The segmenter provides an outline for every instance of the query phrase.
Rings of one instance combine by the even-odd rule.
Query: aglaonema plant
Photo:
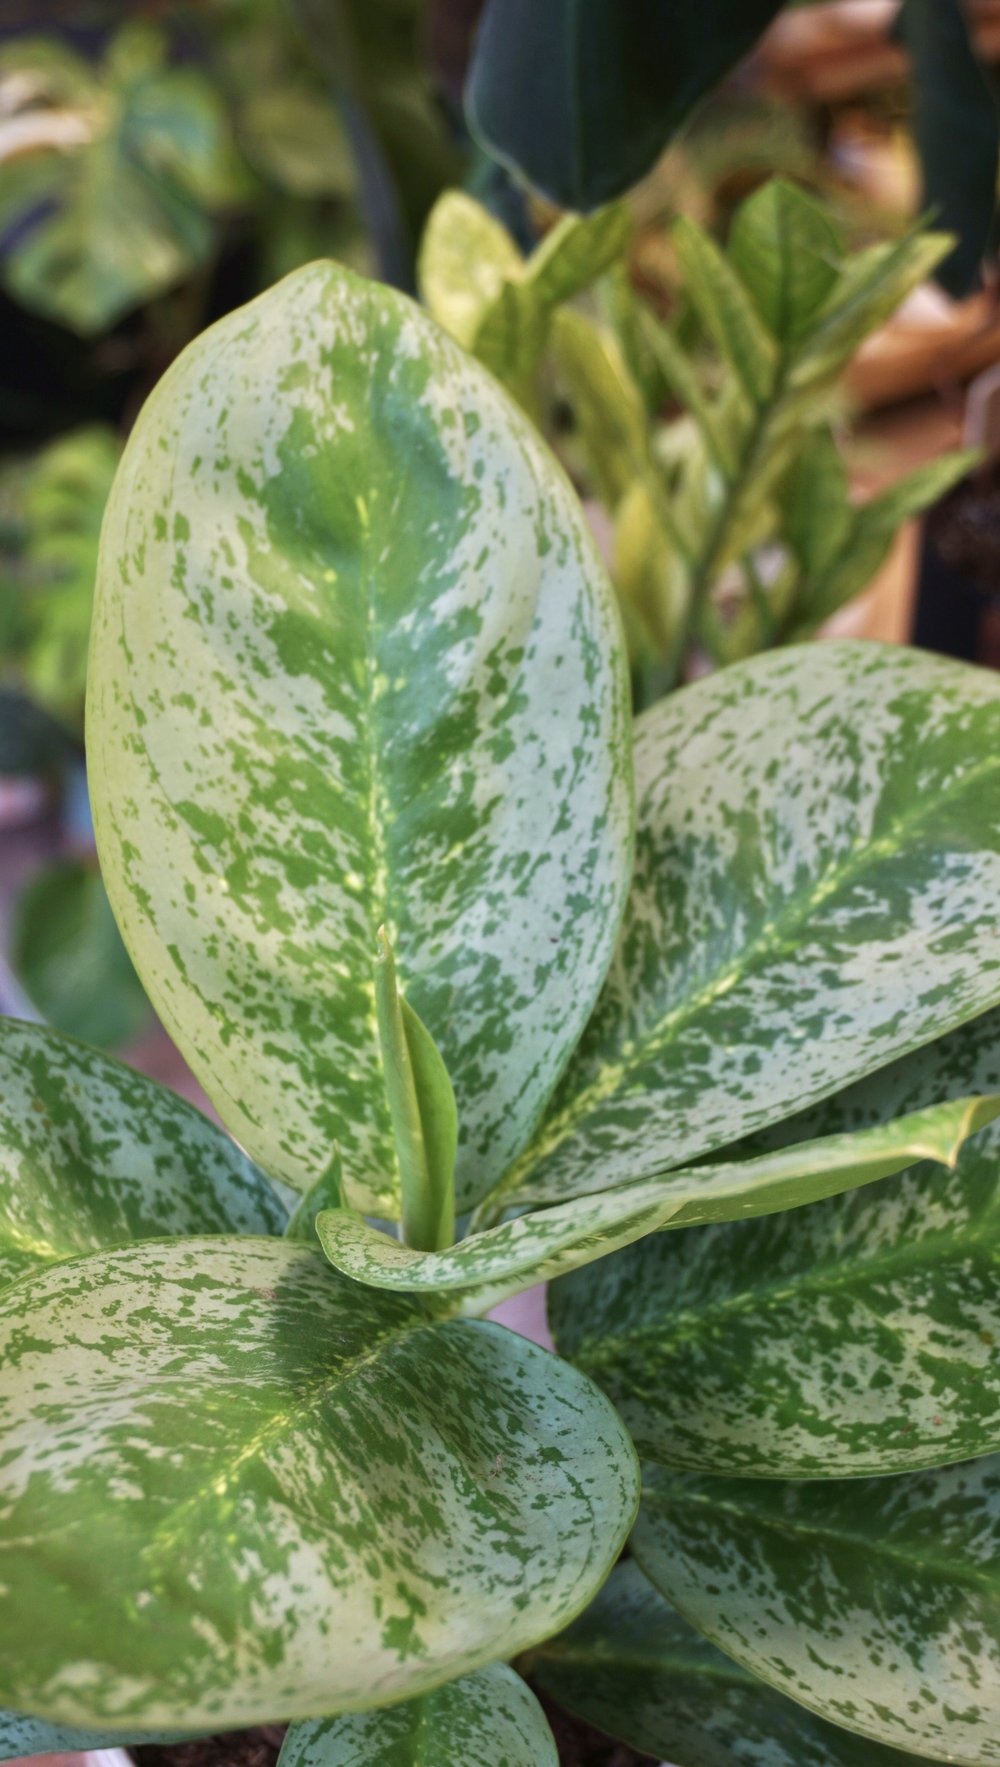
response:
[[[686,1767],[877,1767],[946,1759],[977,1767],[1000,1761],[1000,1294],[1000,949],[1000,682],[957,663],[871,644],[811,645],[768,654],[667,697],[630,727],[624,650],[612,592],[569,486],[531,423],[483,368],[405,298],[324,263],[299,272],[189,346],[144,407],[116,478],[103,531],[89,691],[89,759],[103,873],[140,976],[231,1133],[110,1059],[34,1026],[0,1024],[0,1695],[6,1756],[74,1743],[288,1721],[282,1767],[539,1767],[557,1757],[533,1684],[611,1733]],[[486,1318],[498,1301],[551,1277],[555,1356]]]

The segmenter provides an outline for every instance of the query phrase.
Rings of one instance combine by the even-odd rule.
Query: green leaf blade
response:
[[[652,1473],[644,1483],[643,1504],[632,1547],[643,1571],[694,1626],[745,1668],[820,1716],[885,1746],[971,1767],[991,1767],[1000,1757],[1000,1463],[995,1459],[892,1479],[805,1482],[697,1480]]]
[[[0,1410],[6,1443],[0,1480],[6,1598],[0,1609],[0,1699],[62,1723],[154,1728],[177,1720],[206,1731],[412,1698],[536,1642],[582,1609],[613,1563],[634,1515],[638,1485],[633,1449],[609,1404],[577,1372],[495,1324],[433,1324],[418,1307],[338,1280],[318,1254],[285,1241],[237,1238],[138,1245],[77,1260],[10,1288],[0,1300]]]
[[[341,1146],[350,1201],[382,1215],[398,1210],[398,1184],[382,1084],[369,971],[377,926],[388,926],[406,995],[438,1045],[454,1084],[462,1131],[457,1177],[459,1207],[472,1203],[531,1132],[601,983],[626,886],[632,840],[625,666],[613,595],[573,494],[527,422],[484,372],[405,298],[321,263],[299,272],[192,344],[151,398],[130,440],[105,522],[90,685],[89,745],[96,828],[108,889],[131,953],[157,1008],[230,1128],[267,1169],[303,1190]]]
[[[163,1235],[248,1233],[281,1235],[286,1213],[265,1177],[227,1136],[195,1109],[163,1087],[104,1055],[40,1027],[0,1018],[0,1283],[10,1282],[40,1267],[132,1240]]]
[[[694,1631],[661,1597],[633,1560],[617,1566],[594,1603],[567,1632],[546,1643],[536,1657],[536,1678],[543,1691],[593,1726],[658,1759],[682,1762],[689,1767],[799,1767],[921,1767],[925,1758],[890,1750],[824,1721],[760,1681]]]
[[[1000,876],[1000,769],[993,758],[1000,731],[1000,697],[994,677],[923,654],[869,644],[832,643],[773,652],[684,689],[643,715],[637,726],[638,841],[633,889],[606,989],[536,1141],[493,1194],[492,1206],[558,1200],[700,1157],[816,1101],[988,1008],[1000,990],[992,907]],[[715,796],[704,792],[709,769]]]
[[[376,1767],[421,1767],[432,1761],[435,1767],[559,1767],[554,1742],[539,1703],[514,1671],[503,1665],[495,1665],[442,1687],[416,1701],[381,1710],[293,1726],[285,1742],[277,1767]]]

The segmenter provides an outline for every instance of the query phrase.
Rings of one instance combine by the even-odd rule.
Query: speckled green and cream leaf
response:
[[[846,1477],[892,1473],[966,1459],[1000,1451],[1000,1132],[994,1123],[962,1148],[954,1171],[922,1164],[873,1187],[785,1213],[646,1241],[551,1290],[548,1314],[558,1349],[602,1386],[620,1410],[641,1453],[670,1465],[705,1472],[776,1478]]]
[[[859,1134],[836,1136],[740,1162],[709,1164],[596,1193],[507,1221],[443,1250],[424,1253],[367,1225],[358,1215],[338,1209],[319,1214],[317,1228],[321,1244],[333,1264],[349,1277],[374,1286],[439,1296],[446,1311],[482,1313],[514,1293],[590,1263],[661,1230],[770,1214],[874,1182],[926,1158],[953,1166],[964,1141],[1000,1114],[1000,1095],[947,1103]],[[629,1354],[616,1329],[620,1318],[645,1305],[659,1318],[673,1290],[644,1287],[620,1303],[601,1308],[602,1325],[594,1353],[604,1358],[610,1351],[613,1366]],[[598,1292],[614,1287],[618,1260],[599,1273]],[[699,1238],[676,1246],[675,1260],[684,1268],[688,1245],[701,1243]],[[582,1314],[585,1324],[593,1324],[584,1284]]]
[[[1000,1459],[887,1479],[802,1482],[706,1480],[654,1471],[644,1482],[643,1503],[632,1540],[641,1568],[686,1618],[737,1662],[819,1715],[887,1746],[965,1767],[993,1767],[1000,1758]]]
[[[826,1722],[750,1674],[693,1630],[664,1600],[632,1560],[617,1566],[595,1601],[567,1631],[544,1644],[533,1657],[533,1677],[546,1694],[600,1730],[653,1757],[693,1767],[923,1767],[926,1759],[898,1752]]]
[[[493,1193],[492,1210],[514,1201],[553,1202],[699,1157],[806,1107],[990,1007],[1000,996],[1000,966],[995,907],[1000,887],[1000,682],[995,675],[923,653],[866,642],[801,646],[755,658],[673,694],[639,718],[636,741],[638,820],[636,872],[617,951],[602,997],[536,1140]]]
[[[631,808],[624,659],[613,597],[573,492],[530,424],[479,366],[405,298],[330,264],[312,264],[209,330],[182,354],[140,414],[112,493],[102,543],[90,685],[89,752],[99,849],[111,899],[146,989],[229,1127],[270,1172],[305,1190],[341,1144],[350,1201],[382,1214],[399,1206],[373,1013],[371,968],[378,925],[387,925],[407,996],[440,1048],[454,1084],[460,1119],[459,1206],[475,1200],[526,1142],[582,1028],[607,966],[631,864]]]
[[[433,1323],[415,1303],[360,1288],[337,1276],[317,1252],[282,1240],[235,1238],[148,1243],[78,1259],[10,1286],[0,1298],[0,1532],[4,1597],[0,1607],[0,1701],[62,1723],[153,1727],[175,1723],[210,1730],[391,1703],[516,1653],[570,1621],[601,1585],[633,1520],[638,1484],[634,1452],[611,1405],[574,1369],[496,1324]]]
[[[86,1730],[55,1725],[13,1712],[0,1712],[0,1761],[21,1761],[24,1756],[43,1756],[113,1748],[123,1743],[168,1742],[176,1739],[179,1733],[139,1733],[132,1730],[125,1739],[118,1733],[105,1730]]]
[[[225,1134],[172,1092],[108,1057],[45,1028],[0,1017],[0,1285],[34,1269],[131,1240],[183,1234],[283,1234],[286,1212],[265,1178]]]
[[[374,1711],[297,1724],[289,1730],[277,1767],[558,1767],[556,1748],[544,1714],[531,1691],[512,1669],[498,1664],[442,1686],[417,1700]]]

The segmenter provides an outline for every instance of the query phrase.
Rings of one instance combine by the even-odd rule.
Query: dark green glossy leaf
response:
[[[640,7],[614,0],[489,0],[478,33],[465,103],[471,126],[491,154],[525,177],[561,207],[586,210],[619,195],[647,172],[697,102],[744,56],[780,8],[780,0],[650,0]]]
[[[970,1458],[1000,1449],[1000,1290],[1000,1132],[993,1124],[961,1148],[954,1171],[923,1165],[869,1188],[761,1220],[658,1236],[554,1288],[549,1314],[558,1348],[599,1382],[619,1408],[641,1453],[671,1465],[707,1472],[777,1478],[882,1474]]]
[[[1000,1758],[1000,1459],[888,1479],[805,1482],[700,1480],[654,1472],[644,1484],[643,1503],[632,1544],[642,1569],[691,1623],[746,1668],[823,1717],[886,1745],[966,1767],[992,1767]]]
[[[328,264],[313,264],[192,343],[151,397],[132,434],[106,517],[91,669],[89,760],[99,848],[109,893],[137,967],[156,1007],[229,1127],[270,1172],[305,1190],[341,1146],[349,1201],[379,1215],[399,1212],[399,1188],[370,991],[377,927],[390,935],[405,995],[437,1043],[455,1088],[460,1124],[458,1207],[472,1203],[529,1137],[584,1022],[609,960],[630,867],[631,795],[626,678],[614,599],[575,495],[530,424],[477,363],[402,296]]]
[[[637,868],[617,954],[601,999],[536,1141],[492,1194],[491,1213],[516,1200],[551,1202],[681,1164],[801,1109],[982,1011],[1000,995],[994,907],[1000,876],[1000,689],[996,676],[925,654],[871,644],[835,643],[787,649],[734,667],[668,697],[637,722]]]
[[[504,1665],[495,1665],[444,1686],[418,1700],[366,1713],[293,1725],[282,1748],[278,1767],[558,1767],[555,1745],[542,1710],[520,1677]]]
[[[568,1631],[547,1642],[534,1657],[534,1677],[545,1693],[591,1724],[643,1752],[690,1767],[923,1767],[915,1756],[888,1749],[828,1723],[773,1690],[702,1638],[664,1601],[633,1560],[617,1566],[597,1598]]]
[[[284,1240],[241,1238],[148,1243],[78,1259],[13,1285],[0,1296],[0,1398],[4,1600],[0,1607],[0,1699],[62,1723],[158,1726],[177,1721],[206,1731],[408,1699],[535,1643],[578,1613],[607,1575],[634,1515],[638,1477],[632,1447],[609,1403],[571,1367],[495,1324],[434,1324],[413,1304],[340,1280],[318,1254]]]
[[[991,77],[976,55],[964,0],[903,0],[894,26],[912,61],[915,90],[914,132],[923,170],[924,202],[941,226],[957,236],[957,245],[937,271],[938,279],[953,297],[965,296],[976,285],[994,227],[1000,147],[1000,120]]]
[[[0,1282],[7,1282],[37,1267],[133,1240],[180,1234],[283,1233],[287,1216],[264,1177],[226,1135],[169,1090],[105,1056],[43,1028],[0,1018]]]
[[[19,983],[38,1012],[55,1029],[101,1047],[120,1048],[151,1022],[149,1003],[125,949],[96,864],[73,858],[56,861],[34,876],[16,900],[11,937],[11,962]]]

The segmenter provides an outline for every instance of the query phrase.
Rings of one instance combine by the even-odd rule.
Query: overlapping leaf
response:
[[[443,1686],[418,1700],[371,1712],[293,1725],[282,1748],[278,1767],[376,1767],[474,1767],[558,1767],[555,1745],[541,1708],[520,1677],[504,1665],[496,1665]]]
[[[616,1557],[635,1510],[637,1476],[631,1444],[609,1403],[577,1372],[495,1324],[434,1324],[414,1305],[340,1280],[318,1254],[286,1241],[236,1238],[138,1245],[77,1260],[10,1287],[0,1300],[0,1417],[5,1437],[0,1482],[5,1597],[0,1609],[0,1700],[72,1724],[184,1725],[213,1729],[413,1698],[445,1681],[515,1653],[569,1621],[592,1596]]]
[[[617,1567],[595,1601],[567,1631],[544,1645],[535,1658],[534,1677],[545,1692],[596,1727],[646,1753],[690,1767],[922,1767],[922,1762],[834,1726],[777,1693],[710,1644],[672,1610],[631,1560]]]
[[[328,265],[312,265],[211,330],[184,353],[140,416],[112,495],[104,536],[91,680],[90,762],[98,840],[111,899],[148,992],[228,1125],[267,1169],[303,1189],[327,1166],[333,1142],[341,1144],[350,1201],[386,1214],[399,1206],[371,1000],[377,927],[387,925],[408,999],[440,1047],[455,1086],[462,1134],[457,1179],[459,1207],[475,1199],[525,1142],[579,1033],[607,965],[630,865],[631,813],[624,667],[613,599],[574,495],[528,423],[477,365],[403,297]]]
[[[780,0],[655,0],[641,7],[622,6],[614,0],[549,0],[541,7],[532,0],[490,0],[479,28],[466,99],[469,122],[492,154],[521,173],[563,208],[590,209],[625,190],[647,172],[694,105],[748,50],[780,8]]]
[[[923,1165],[869,1189],[761,1220],[651,1239],[554,1289],[549,1314],[558,1349],[595,1378],[618,1406],[641,1452],[680,1468],[763,1477],[843,1477],[890,1473],[970,1458],[1000,1450],[1000,1301],[996,1277],[1000,1254],[1000,1134],[994,1124],[967,1144],[950,1172]]]
[[[1000,692],[995,677],[928,655],[869,643],[801,647],[761,657],[677,693],[641,716],[637,728],[638,835],[636,872],[618,949],[603,995],[537,1139],[494,1192],[489,1207],[496,1212],[513,1201],[553,1202],[684,1162],[804,1108],[987,1008],[1000,994],[993,905],[1000,880]]]
[[[89,1048],[40,1027],[0,1018],[0,1282],[6,1283],[35,1268],[136,1239],[185,1234],[283,1233],[286,1213],[264,1177],[226,1135],[169,1090]]]
[[[747,1161],[705,1165],[600,1192],[508,1221],[442,1251],[423,1253],[367,1225],[359,1216],[339,1209],[320,1213],[317,1224],[320,1241],[332,1262],[347,1275],[374,1286],[434,1295],[445,1311],[481,1313],[513,1293],[589,1263],[660,1230],[769,1214],[870,1183],[926,1157],[953,1165],[964,1140],[1000,1113],[1000,1096],[947,1103],[882,1127],[790,1148]],[[581,1347],[569,1310],[568,1351],[576,1360],[597,1357],[597,1375],[604,1383],[606,1368],[631,1370],[632,1314],[645,1309],[653,1316],[648,1335],[656,1342],[656,1331],[673,1303],[681,1284],[658,1286],[653,1281],[631,1292],[632,1266],[615,1259],[597,1282],[598,1307],[591,1309],[587,1284],[579,1291],[581,1327],[588,1341]],[[673,1256],[683,1270],[693,1243],[686,1237]],[[619,1271],[625,1269],[629,1300],[618,1297]],[[637,1262],[644,1273],[644,1247],[638,1249]]]
[[[891,1479],[804,1482],[704,1480],[654,1473],[644,1484],[643,1504],[632,1542],[641,1567],[685,1617],[736,1661],[815,1713],[890,1747],[969,1767],[990,1767],[1000,1759],[1000,1461],[994,1459]]]

